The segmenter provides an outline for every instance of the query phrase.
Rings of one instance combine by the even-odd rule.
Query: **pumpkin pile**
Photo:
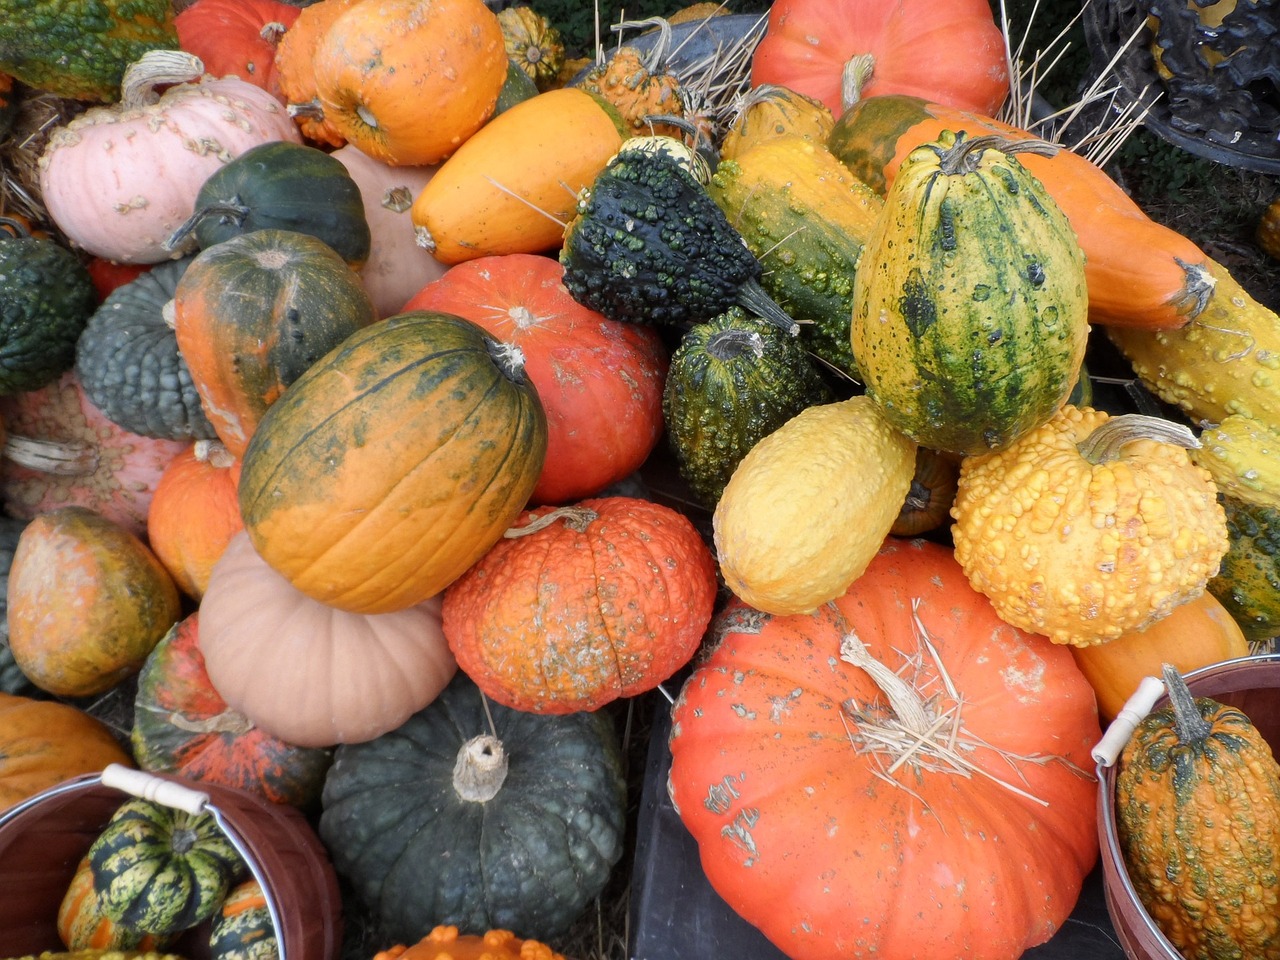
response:
[[[74,115],[47,133],[27,185],[40,215],[0,235],[0,497],[5,626],[0,652],[0,809],[111,762],[234,788],[306,813],[382,959],[477,956],[549,957],[617,870],[628,841],[628,797],[616,707],[673,685],[670,794],[721,897],[792,958],[1017,957],[1062,928],[1098,855],[1090,749],[1144,675],[1235,658],[1280,630],[1280,398],[1272,372],[1280,322],[1193,242],[1150,219],[1090,160],[999,118],[1011,82],[1003,37],[985,0],[932,0],[927,31],[888,3],[779,0],[748,32],[736,84],[706,82],[678,58],[671,18],[625,24],[642,38],[585,64],[568,61],[557,26],[528,5],[494,12],[481,0],[193,0],[182,7],[107,2],[70,59],[65,23],[28,48],[8,35],[15,0],[0,0],[0,67],[24,91],[75,100]],[[145,845],[170,857],[177,845],[138,826],[170,815],[138,800],[131,827],[108,827],[67,892],[68,948],[164,949],[178,930],[207,928],[217,960],[266,957],[262,893],[223,850],[164,872],[155,901],[135,903]],[[1094,402],[1086,357],[1105,346],[1166,406],[1161,417]],[[116,690],[132,700],[123,737],[90,717],[91,699]],[[962,45],[965,72],[939,53]]]

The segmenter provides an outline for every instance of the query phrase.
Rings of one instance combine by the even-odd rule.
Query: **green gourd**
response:
[[[1226,518],[1228,535],[1228,548],[1217,575],[1209,580],[1206,588],[1228,611],[1248,640],[1256,643],[1268,640],[1280,634],[1280,509],[1249,502],[1224,495],[1221,499]]]

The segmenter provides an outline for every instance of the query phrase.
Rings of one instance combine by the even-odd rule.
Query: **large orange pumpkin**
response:
[[[845,960],[849,957],[1012,960],[1052,936],[1070,914],[1097,853],[1091,749],[1101,736],[1092,691],[1066,649],[1003,623],[985,597],[971,588],[949,549],[930,542],[890,540],[845,595],[809,614],[769,617],[734,600],[713,624],[708,654],[686,682],[673,710],[669,791],[683,821],[697,840],[704,870],[718,894],[790,956],[810,960]]]
[[[525,357],[525,368],[543,404],[548,423],[547,455],[531,500],[539,504],[560,504],[594,495],[640,468],[662,435],[662,394],[669,359],[661,339],[653,329],[609,320],[575,301],[562,285],[563,269],[555,259],[525,253],[478,258],[452,267],[439,279],[426,285],[404,305],[406,310],[424,309],[453,313],[475,322],[498,339],[519,349]]]

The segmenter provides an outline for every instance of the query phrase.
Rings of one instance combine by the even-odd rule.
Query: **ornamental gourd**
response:
[[[59,906],[57,920],[58,936],[69,950],[107,949],[148,950],[165,946],[170,937],[162,937],[116,922],[102,912],[101,899],[95,889],[94,876],[86,855],[81,859]]]
[[[1229,544],[1218,574],[1209,580],[1207,588],[1228,610],[1251,643],[1266,643],[1280,633],[1280,509],[1264,507],[1223,495],[1221,500],[1226,518]]]
[[[441,925],[434,928],[421,940],[410,946],[399,944],[375,954],[373,960],[566,960],[546,945],[532,940],[522,940],[509,930],[490,930],[480,934],[463,934],[454,926]]]
[[[1148,915],[1182,956],[1194,960],[1228,956],[1268,958],[1280,955],[1280,915],[1275,908],[1280,882],[1280,769],[1266,740],[1243,711],[1208,697],[1194,697],[1175,667],[1168,665],[1162,671],[1169,703],[1144,717],[1121,753],[1115,784],[1116,833],[1130,881]]]
[[[682,129],[663,120],[673,117],[682,119],[685,112],[681,81],[670,65],[672,31],[670,23],[661,16],[624,24],[628,27],[656,26],[660,34],[646,52],[633,45],[625,44],[612,51],[608,58],[593,65],[576,85],[583,90],[603,98],[617,109],[632,136],[655,134],[679,137]]]
[[[535,390],[527,381],[520,352],[497,342],[472,322],[450,314],[414,311],[390,317],[357,331],[301,375],[265,413],[243,457],[239,497],[247,532],[265,561],[304,594],[356,613],[384,613],[409,607],[438,594],[495,543],[525,505],[541,471],[547,444],[546,419]]]
[[[1048,419],[1068,397],[1078,377],[1089,332],[1083,256],[1069,221],[1018,158],[1023,152],[1057,147],[946,133],[911,152],[885,198],[884,210],[867,239],[854,281],[851,343],[858,371],[889,422],[923,446],[963,455],[998,449]]]
[[[850,957],[1014,960],[1055,933],[1068,918],[1098,853],[1090,749],[1101,736],[1092,692],[1065,650],[1002,623],[984,597],[970,589],[947,547],[927,542],[889,540],[848,592],[810,614],[771,617],[732,601],[712,625],[705,656],[683,686],[673,709],[669,790],[676,809],[697,842],[702,866],[715,891],[789,956],[811,960],[845,960]]]
[[[279,955],[279,945],[264,892],[257,880],[249,878],[236,885],[228,894],[214,918],[209,937],[210,960],[268,960]]]
[[[1228,544],[1224,513],[1208,471],[1192,463],[1185,448],[1198,442],[1184,426],[1134,413],[1113,417],[1102,411],[1065,405],[1054,417],[1001,451],[969,457],[962,462],[951,527],[956,555],[974,587],[989,597],[1002,617],[1017,627],[1048,636],[1056,642],[1084,646],[1109,640],[1152,623],[1205,590],[1207,582],[1217,571]],[[1005,560],[1016,549],[1020,563]]]

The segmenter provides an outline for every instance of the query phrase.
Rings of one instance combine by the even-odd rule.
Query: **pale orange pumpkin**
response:
[[[495,14],[480,0],[380,0],[360,3],[336,17],[317,45],[313,59],[317,96],[326,119],[343,138],[371,156],[393,164],[424,165],[439,163],[476,131],[493,115],[509,66],[501,27]]]

